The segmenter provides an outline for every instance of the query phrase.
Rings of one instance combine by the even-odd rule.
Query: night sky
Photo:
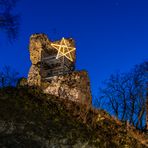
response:
[[[0,33],[0,66],[9,65],[17,71],[23,76],[27,77],[28,72],[31,64],[30,61],[28,48],[30,35],[36,33],[44,33],[48,35],[49,39],[54,40],[58,40],[64,37],[72,37],[76,42],[77,54],[76,69],[81,70],[86,69],[89,73],[93,94],[97,94],[97,90],[103,80],[107,78],[111,74],[117,72],[125,72],[131,69],[134,65],[142,62],[148,59],[148,0],[22,0],[16,5],[15,11],[19,13],[21,17],[19,35],[17,39],[11,45],[3,32]]]

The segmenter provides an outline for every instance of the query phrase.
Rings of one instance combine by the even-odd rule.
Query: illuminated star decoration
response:
[[[52,43],[51,46],[58,50],[58,55],[57,53],[56,59],[59,59],[61,57],[65,57],[71,61],[73,62],[72,53],[73,52],[77,49],[73,47],[70,47],[68,43],[66,42],[65,38],[62,38],[60,42],[61,43]]]

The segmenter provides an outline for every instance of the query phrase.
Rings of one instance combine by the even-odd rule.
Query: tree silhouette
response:
[[[0,0],[0,29],[6,32],[7,35],[9,39],[15,39],[17,37],[19,24],[19,15],[14,14],[12,11],[18,1],[19,0]]]
[[[9,66],[4,66],[2,70],[0,72],[0,88],[2,88],[10,86],[16,86],[17,83],[19,78],[19,73],[14,70]]]
[[[123,121],[128,121],[128,122],[136,127],[141,129],[145,127],[146,123],[146,102],[148,101],[146,98],[147,89],[148,73],[148,62],[144,62],[141,64],[137,65],[128,73],[121,74],[121,73],[111,75],[105,82],[105,86],[106,87],[101,90],[102,96],[106,101],[107,103],[107,107],[106,107],[109,112],[113,114],[119,119]]]

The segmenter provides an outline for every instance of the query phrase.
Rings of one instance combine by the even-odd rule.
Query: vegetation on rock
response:
[[[22,87],[16,88],[8,87],[0,89],[0,147],[39,147],[70,147],[74,148],[81,147],[96,147],[100,148],[107,147],[143,147],[141,148],[147,147],[139,141],[134,138],[127,129],[125,124],[118,121],[113,118],[103,110],[98,110],[70,101],[65,98],[64,100],[51,95],[47,95],[43,94],[41,90],[31,87]]]

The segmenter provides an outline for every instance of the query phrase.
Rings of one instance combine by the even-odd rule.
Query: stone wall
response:
[[[53,43],[60,43],[60,41],[57,41],[51,42],[45,34],[33,34],[30,38],[29,53],[30,51],[30,58],[32,65],[29,72],[28,77],[28,83],[30,86],[35,85],[36,85],[40,86],[41,80],[47,77],[48,77],[48,72],[51,71],[55,71],[55,69],[57,69],[61,66],[63,65],[63,59],[59,58],[60,59],[56,59],[56,56],[58,52],[56,48],[55,50],[51,45]],[[68,60],[69,71],[74,70],[75,65],[76,55],[75,50],[71,55],[73,59],[73,62],[72,62]],[[74,47],[75,45],[74,40],[70,38],[69,39],[65,39],[69,44],[67,45]],[[55,57],[55,63],[51,62],[51,64],[49,58],[50,56]],[[65,58],[64,60],[66,63],[67,59],[67,58],[63,57]],[[63,67],[61,67],[61,70],[63,70]],[[48,60],[45,60],[46,59]]]
[[[43,48],[42,48],[44,43],[48,42],[48,37],[47,39],[46,35],[42,34],[38,35],[40,34],[34,34],[36,35],[32,35],[30,38],[29,53],[30,51],[30,59],[32,64],[28,75],[28,83],[30,86],[35,85],[40,86],[41,80],[41,60]]]
[[[36,65],[32,64],[32,65],[29,72],[28,77],[28,84],[31,86],[35,85],[36,86],[40,86],[41,84],[41,78],[40,69],[40,65]]]
[[[60,76],[55,76],[47,82],[42,82],[41,86],[45,93],[54,95],[64,99],[66,99],[66,98],[70,100],[79,102],[83,104],[90,105],[92,103],[91,96],[90,87],[90,83],[88,75],[86,71],[76,71],[66,75]]]

